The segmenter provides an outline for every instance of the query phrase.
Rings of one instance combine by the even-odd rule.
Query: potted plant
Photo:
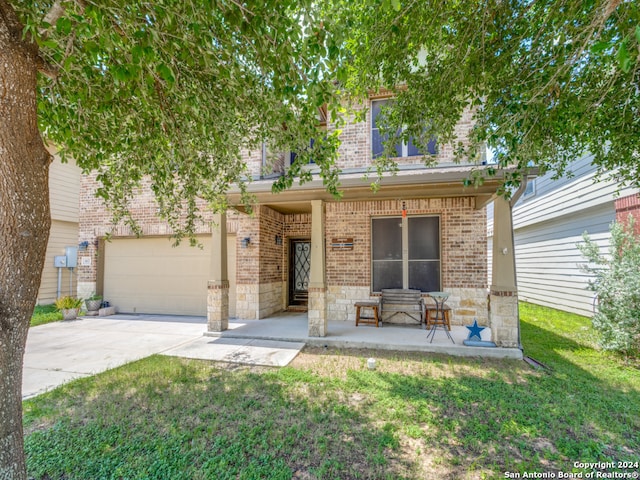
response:
[[[94,293],[91,296],[85,299],[85,304],[88,312],[95,312],[99,310],[102,304],[102,296]]]
[[[64,296],[59,298],[55,301],[55,305],[58,310],[63,314],[63,320],[69,320],[76,319],[83,302],[83,300],[70,296]]]

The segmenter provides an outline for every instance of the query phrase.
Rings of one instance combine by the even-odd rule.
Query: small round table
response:
[[[451,294],[445,292],[436,291],[427,293],[434,301],[436,305],[436,313],[435,318],[431,320],[432,326],[426,338],[430,338],[430,342],[431,344],[435,336],[435,332],[438,326],[442,326],[448,337],[455,345],[455,343],[447,327],[444,314],[444,304]]]

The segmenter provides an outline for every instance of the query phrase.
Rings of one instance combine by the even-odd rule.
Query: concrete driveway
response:
[[[274,366],[286,366],[297,354],[305,343],[267,341],[263,340],[203,337],[206,327],[206,319],[201,317],[154,315],[118,315],[106,317],[89,317],[71,321],[57,322],[31,328],[29,331],[24,359],[22,399],[30,398],[76,378],[85,377],[155,354],[161,354],[218,361]]]

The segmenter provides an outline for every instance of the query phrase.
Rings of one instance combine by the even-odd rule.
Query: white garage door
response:
[[[207,282],[209,278],[211,243],[210,236],[202,236],[197,239],[203,245],[202,249],[189,246],[188,241],[183,241],[179,247],[172,247],[172,240],[166,237],[147,237],[135,239],[114,239],[110,242],[105,242],[104,283],[104,298],[118,308],[118,312],[194,315],[206,315],[207,297]],[[230,316],[235,316],[235,269],[230,268]],[[228,236],[229,254],[229,264],[235,266],[235,236]]]

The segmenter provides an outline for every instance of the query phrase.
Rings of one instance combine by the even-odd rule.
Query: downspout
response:
[[[511,229],[511,244],[514,257],[514,276],[516,292],[518,292],[517,270],[515,252],[515,237],[513,225],[513,208],[525,191],[528,183],[528,173],[523,173],[522,181],[517,189],[512,196],[509,202],[511,222],[512,222]],[[517,340],[518,348],[523,351],[521,340],[521,333],[519,313],[519,306],[518,304],[517,313]]]

